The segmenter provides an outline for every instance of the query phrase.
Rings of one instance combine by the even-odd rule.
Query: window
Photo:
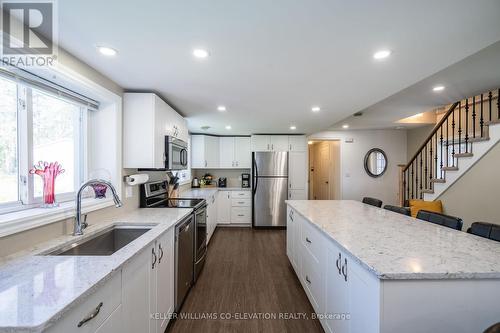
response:
[[[84,130],[84,123],[87,107],[74,101],[58,96],[54,93],[17,82],[12,79],[0,77],[0,185],[0,212],[6,212],[29,208],[42,201],[43,183],[41,177],[29,174],[29,170],[40,161],[53,162],[59,162],[65,171],[57,177],[55,186],[56,200],[60,202],[74,199],[74,193],[79,185],[82,178],[85,164],[82,146]]]

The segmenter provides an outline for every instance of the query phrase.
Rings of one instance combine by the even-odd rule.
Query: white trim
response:
[[[6,236],[56,222],[58,222],[75,216],[75,202],[73,201],[61,203],[59,207],[49,208],[36,208],[5,214],[0,215],[0,237]],[[82,201],[82,212],[86,213],[115,205],[112,199],[101,200],[91,198],[93,199],[86,199]]]

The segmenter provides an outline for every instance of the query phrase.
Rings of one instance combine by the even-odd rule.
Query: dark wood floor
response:
[[[179,318],[173,322],[168,333],[202,332],[206,333],[219,332],[323,332],[319,321],[311,318],[312,308],[286,256],[286,230],[258,230],[247,228],[217,228],[210,242],[205,267],[197,283],[188,296],[179,315],[188,315],[198,318],[204,315],[217,314],[217,319],[187,319]],[[246,314],[253,316],[275,315],[278,319],[236,319],[236,315],[242,317]],[[280,319],[280,314],[304,314],[296,316],[307,316],[307,319]],[[220,319],[221,314],[230,314],[231,319]]]

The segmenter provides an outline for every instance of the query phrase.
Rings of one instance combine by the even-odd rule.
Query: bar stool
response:
[[[381,200],[374,198],[368,197],[364,197],[362,201],[365,204],[371,205],[376,207],[381,208],[381,207],[383,203]]]

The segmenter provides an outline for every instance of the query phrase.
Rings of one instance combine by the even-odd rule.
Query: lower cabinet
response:
[[[172,228],[166,234],[159,238],[147,248],[133,258],[122,270],[122,296],[123,332],[146,332],[148,328],[150,333],[163,333],[169,321],[168,319],[174,309],[174,229]]]
[[[233,224],[235,225],[242,224],[248,225],[252,223],[251,191],[219,191],[217,202],[217,224]]]
[[[104,322],[95,332],[96,333],[121,333],[123,332],[122,313],[122,306],[120,305],[119,304],[118,308],[113,311],[113,312]]]
[[[372,333],[380,332],[380,283],[378,279],[355,261],[317,228],[291,208],[287,206],[287,255],[325,331],[333,333]]]
[[[217,224],[217,203],[218,193],[215,193],[207,199],[207,244],[208,244],[216,228]]]

